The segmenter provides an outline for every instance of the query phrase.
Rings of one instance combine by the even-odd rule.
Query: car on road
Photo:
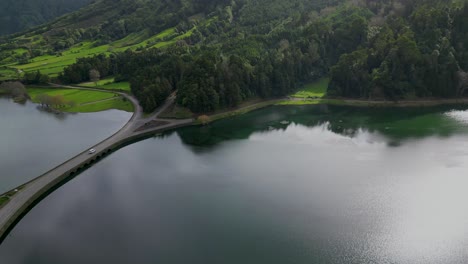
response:
[[[97,151],[96,150],[92,148],[92,150],[91,148],[88,152],[88,154],[93,154]]]

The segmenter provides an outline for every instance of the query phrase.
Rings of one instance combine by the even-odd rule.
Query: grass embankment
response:
[[[38,97],[40,95],[45,94],[51,96],[55,96],[59,95],[63,96],[65,102],[67,102],[66,106],[58,108],[57,109],[64,112],[98,112],[112,109],[116,109],[131,112],[133,111],[133,106],[131,102],[113,93],[87,90],[71,89],[40,88],[40,87],[28,87],[27,90],[33,102],[40,103]]]
[[[329,83],[329,78],[325,77],[320,79],[316,81],[305,85],[296,92],[288,97],[289,98],[275,104],[278,105],[306,105],[327,104],[342,105],[365,106],[371,106],[370,102],[355,100],[337,99],[325,98]]]
[[[113,77],[109,77],[101,80],[97,82],[97,86],[95,82],[89,82],[78,84],[78,86],[86,87],[91,88],[95,88],[112,90],[116,90],[126,92],[130,92],[130,83],[128,82],[115,82],[114,78]]]
[[[294,98],[311,99],[323,98],[326,94],[329,82],[329,78],[323,78],[311,83],[307,84],[295,93],[289,96]]]

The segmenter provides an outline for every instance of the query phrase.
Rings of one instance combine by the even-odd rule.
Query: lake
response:
[[[0,247],[0,262],[12,264],[145,263],[409,263],[464,263],[468,256],[468,138],[468,111],[460,107],[412,108],[405,109],[356,108],[336,106],[317,105],[271,107],[217,122],[205,127],[188,127],[141,141],[117,151],[69,182],[46,198],[28,213]]]
[[[9,99],[0,97],[0,166],[1,170],[0,177],[0,194],[8,191],[42,174],[118,131],[130,118],[132,114],[123,111],[113,110],[103,112],[82,114],[69,114],[57,115],[39,110],[36,104],[30,103],[23,105],[14,103]]]

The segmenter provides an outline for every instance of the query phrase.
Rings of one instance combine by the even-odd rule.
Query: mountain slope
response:
[[[46,22],[61,15],[74,11],[82,7],[91,2],[91,0],[12,0],[2,0],[0,3],[0,35],[12,34]]]
[[[297,13],[296,8],[305,12],[312,9],[316,9],[341,0],[332,1],[318,0],[314,1],[298,0],[286,1],[274,0],[270,1],[262,0],[257,1],[245,0],[232,1],[228,0],[178,0],[174,1],[162,0],[98,0],[80,10],[38,27],[22,35],[7,39],[3,45],[0,44],[0,65],[9,66],[0,68],[0,79],[11,79],[17,76],[16,71],[27,72],[39,70],[43,73],[55,76],[62,71],[64,67],[75,62],[79,58],[103,53],[108,54],[129,49],[134,50],[151,47],[158,48],[164,48],[182,41],[188,44],[195,44],[201,41],[217,43],[224,42],[233,34],[226,32],[240,29],[245,34],[264,34],[284,28],[284,23],[288,23],[292,13]]]
[[[466,0],[443,1],[439,0],[289,0],[98,0],[83,9],[31,30],[25,34],[8,38],[0,46],[0,79],[22,78],[28,82],[42,79],[38,71],[64,83],[77,83],[90,81],[89,72],[98,70],[101,76],[130,83],[132,92],[140,101],[145,111],[152,111],[172,92],[177,90],[177,103],[195,112],[208,112],[227,107],[234,107],[251,98],[284,96],[295,90],[298,86],[324,76],[330,76],[328,95],[346,97],[400,100],[421,97],[459,97],[468,95],[468,28],[467,23],[468,5]]]

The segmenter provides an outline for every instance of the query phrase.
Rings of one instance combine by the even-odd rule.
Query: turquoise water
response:
[[[139,142],[121,149],[69,182],[38,204],[16,227],[0,247],[0,261],[12,264],[115,263],[409,263],[464,263],[468,256],[468,191],[468,112],[461,108],[370,109],[329,106],[272,107],[202,127],[191,127]]]

